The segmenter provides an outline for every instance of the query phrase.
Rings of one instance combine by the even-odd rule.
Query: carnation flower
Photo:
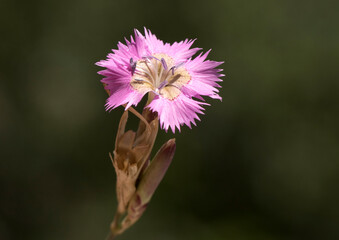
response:
[[[127,109],[133,105],[137,105],[141,100],[145,94],[149,93],[149,99],[147,107],[158,114],[161,127],[167,131],[170,127],[174,133],[176,128],[180,131],[180,126],[185,125],[191,128],[192,122],[195,126],[195,119],[200,120],[197,114],[203,114],[203,105],[210,105],[204,102],[203,96],[207,96],[216,99],[222,99],[218,94],[218,90],[220,79],[224,75],[220,73],[223,70],[215,68],[224,62],[211,61],[206,59],[210,51],[200,54],[194,58],[193,57],[201,48],[190,48],[195,40],[186,40],[172,44],[166,43],[160,40],[146,28],[143,36],[138,30],[134,31],[135,36],[125,40],[126,44],[118,42],[118,49],[108,54],[107,59],[97,62],[96,64],[107,69],[97,72],[105,77],[101,81],[104,85],[110,96],[107,100],[106,109],[110,110],[123,105]]]

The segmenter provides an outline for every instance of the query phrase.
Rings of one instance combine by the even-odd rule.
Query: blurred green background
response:
[[[122,112],[121,108],[108,113],[104,110],[106,95],[96,72],[101,69],[93,64],[104,58],[117,43],[133,33],[133,28],[148,27],[161,39],[170,43],[188,38],[197,38],[195,45],[206,50],[212,48],[210,59],[226,62],[223,66],[226,75],[221,92],[222,102],[211,100],[201,121],[191,130],[185,126],[180,134],[160,132],[155,148],[173,136],[177,138],[177,152],[170,168],[142,219],[118,239],[179,240],[212,240],[339,239],[339,111],[339,60],[338,1],[211,0],[207,1],[157,1],[71,0],[47,1],[1,0],[0,5],[0,204],[0,240],[7,240],[75,240],[105,239],[115,208],[115,173],[108,156],[113,147],[116,130]],[[131,119],[131,126],[136,125],[136,119]]]

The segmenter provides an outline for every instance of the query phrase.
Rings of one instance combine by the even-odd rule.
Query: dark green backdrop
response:
[[[108,113],[104,110],[106,95],[96,73],[100,68],[93,63],[105,58],[107,53],[136,28],[148,27],[160,38],[168,42],[178,41],[188,38],[197,38],[195,45],[206,49],[213,48],[209,58],[224,62],[225,76],[221,92],[222,102],[211,100],[212,106],[207,108],[201,122],[191,130],[186,127],[177,135],[177,150],[174,161],[141,220],[119,239],[176,240],[218,240],[339,239],[339,131],[338,122],[339,60],[338,1],[287,0],[283,1],[267,0],[172,1],[126,0],[70,0],[48,1],[0,0],[0,240],[80,240],[104,239],[115,210],[115,175],[108,156],[113,147],[116,130],[122,108]],[[157,147],[174,135],[161,131],[157,140]]]

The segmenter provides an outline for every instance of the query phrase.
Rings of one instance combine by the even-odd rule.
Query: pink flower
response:
[[[223,70],[215,68],[224,62],[211,61],[206,59],[210,51],[192,58],[201,48],[190,48],[195,40],[188,40],[172,43],[174,44],[165,43],[157,38],[150,31],[145,28],[145,37],[136,29],[134,38],[131,36],[130,40],[125,39],[126,44],[118,42],[118,49],[108,54],[107,59],[96,63],[96,64],[107,69],[97,72],[105,77],[101,81],[110,95],[105,106],[107,110],[113,109],[119,106],[126,104],[126,109],[133,105],[137,105],[146,93],[150,93],[151,101],[146,107],[158,113],[161,126],[167,131],[169,126],[174,133],[176,127],[180,132],[180,126],[185,124],[191,128],[191,123],[195,125],[195,119],[200,120],[197,114],[203,114],[204,109],[201,105],[210,105],[204,102],[203,96],[219,99],[218,90],[220,79],[224,75],[220,73]]]

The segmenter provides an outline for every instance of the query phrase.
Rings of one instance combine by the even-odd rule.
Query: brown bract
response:
[[[117,211],[111,226],[111,230],[107,239],[111,240],[123,232],[137,221],[141,216],[145,210],[159,184],[163,178],[173,158],[175,150],[175,139],[171,139],[162,146],[152,161],[150,161],[150,154],[154,145],[158,129],[158,118],[156,114],[147,109],[144,110],[142,115],[132,108],[130,108],[122,114],[116,138],[115,149],[113,153],[114,159],[110,153],[111,159],[116,172],[117,178],[116,188],[118,204]],[[128,118],[128,110],[136,115],[140,120],[139,126],[137,132],[129,130],[125,131]]]

